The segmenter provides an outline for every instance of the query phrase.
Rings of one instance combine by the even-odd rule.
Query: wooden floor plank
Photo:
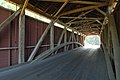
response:
[[[79,49],[72,50],[65,53],[62,53],[51,57],[45,60],[41,61],[37,60],[38,61],[33,61],[33,62],[22,65],[23,66],[15,67],[15,68],[3,71],[1,69],[0,76],[0,80],[109,80],[105,59],[103,52],[99,49],[93,49],[77,48]]]

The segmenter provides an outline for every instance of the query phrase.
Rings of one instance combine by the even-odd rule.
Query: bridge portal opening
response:
[[[98,35],[89,35],[88,37],[87,35],[84,41],[84,45],[86,45],[83,47],[88,48],[99,48],[101,43],[100,40],[100,36]]]

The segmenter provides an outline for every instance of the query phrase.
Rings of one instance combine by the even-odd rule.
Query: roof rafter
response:
[[[92,24],[88,25],[83,25],[75,27],[73,28],[79,29],[80,28],[89,27],[93,28],[91,27],[96,27],[100,29],[99,26],[102,26],[99,24]]]
[[[85,26],[95,23],[97,21],[93,21],[89,22],[85,24],[84,24],[80,26]]]
[[[72,19],[76,18],[77,19],[81,19],[94,20],[100,20],[105,18],[100,17],[96,18],[92,17],[72,17],[62,16],[64,17],[59,17],[61,18]],[[68,23],[70,23],[69,21]]]
[[[72,0],[73,1],[69,1],[69,3],[80,4],[87,4],[96,5],[105,4],[102,2],[96,2],[88,1],[84,1]],[[37,1],[41,1],[54,2],[66,2],[66,0],[39,0]]]
[[[55,17],[59,14],[62,9],[66,6],[69,1],[70,0],[66,0],[64,3],[56,13],[54,16]]]
[[[66,23],[69,23],[77,19],[77,17],[85,16],[87,14],[88,14],[94,10],[95,9],[92,9],[79,15],[75,18]]]
[[[106,13],[105,12],[98,8],[96,8],[96,10],[105,16],[106,16]]]
[[[103,23],[98,20],[95,21],[97,22],[101,25],[103,25]]]
[[[76,9],[64,12],[58,15],[58,16],[69,15],[70,14],[79,12],[88,10],[100,7],[106,6],[109,5],[105,3],[100,5],[94,6],[89,6]]]
[[[84,29],[79,29],[79,31],[99,31],[99,29],[97,28],[88,28]]]
[[[95,5],[93,5],[93,2],[91,6],[90,5],[86,7],[76,8],[78,9],[73,9],[73,12],[72,10],[68,11],[67,11],[64,13],[62,13],[62,11],[66,5],[68,6],[67,4],[69,3],[73,3],[72,1],[80,2],[79,0],[71,0],[71,1],[71,2],[68,1],[67,3],[67,0],[48,0],[48,1],[58,1],[62,2],[62,7],[60,4],[59,7],[58,11],[57,8],[55,12],[54,10],[55,14],[54,12],[52,16],[48,11],[48,13],[41,9],[37,6],[38,7],[33,6],[35,5],[31,3],[33,2],[28,3],[27,7],[26,8],[30,10],[32,10],[32,11],[47,17],[51,19],[54,19],[59,18],[61,21],[66,22],[65,20],[68,18],[69,21],[65,24],[63,25],[65,25],[70,22],[74,21],[73,23],[76,23],[75,20],[77,21],[78,19],[83,20],[84,23],[85,20],[89,20],[86,22],[86,25],[82,24],[81,24],[80,23],[81,27],[92,25],[89,27],[93,28],[97,28],[98,27],[92,24],[96,24],[97,20],[96,22],[97,19],[99,21],[99,19],[101,23],[103,19],[103,17],[96,17],[96,15],[91,16],[91,14],[90,12],[94,11],[95,9],[99,12],[103,14],[105,13],[103,12],[106,12],[98,7],[108,6],[109,4],[105,2],[101,4],[101,2],[97,2],[97,4]],[[76,14],[74,17],[74,15],[69,17],[69,14],[75,13],[79,13],[77,12],[81,12],[81,14]],[[72,26],[67,26],[69,27],[74,30],[74,29],[76,30],[79,31],[75,28],[74,27],[76,26],[74,25],[70,25]],[[15,2],[19,4],[21,4],[18,2],[22,0],[8,0],[11,1]],[[84,4],[82,3],[80,3],[76,5],[76,6],[80,4]],[[93,22],[89,22],[92,21],[96,21],[95,23]],[[45,0],[44,1],[46,1],[48,4],[49,3],[50,3]],[[66,14],[65,14],[66,12],[70,12]],[[40,0],[39,1],[38,3],[41,1],[43,0]],[[99,25],[101,26],[99,22],[98,21]],[[63,14],[65,15],[67,16],[63,16]],[[90,14],[90,15],[86,15],[86,14]],[[85,2],[85,1],[81,1],[83,2]],[[86,1],[88,2],[89,2],[91,1]],[[101,28],[100,26],[99,28],[97,29]],[[94,26],[96,27],[91,27]],[[82,23],[82,21],[80,22]],[[77,26],[79,26],[78,24]],[[90,33],[89,31],[88,33]],[[81,17],[82,16],[84,17]],[[61,19],[62,18],[64,19]]]
[[[25,0],[23,7],[21,11],[20,16],[23,16],[26,6],[27,7],[29,0]]]
[[[92,21],[93,20],[79,20],[81,21],[76,21],[68,23],[65,24],[75,24],[79,23]]]

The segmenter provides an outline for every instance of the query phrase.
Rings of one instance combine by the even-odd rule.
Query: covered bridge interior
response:
[[[120,1],[118,0],[61,0],[2,0],[0,4],[0,69],[0,80],[120,80],[120,22],[119,24],[120,16]],[[85,38],[90,35],[96,35],[100,36],[100,42],[101,40],[100,48],[96,49],[84,48],[84,44]],[[6,9],[6,5],[2,3],[6,3],[7,7]]]

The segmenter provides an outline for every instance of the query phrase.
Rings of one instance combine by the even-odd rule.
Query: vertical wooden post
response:
[[[80,34],[80,43],[82,43],[82,36]]]
[[[53,49],[54,47],[54,26],[55,25],[51,26],[50,33],[50,49]]]
[[[105,40],[106,44],[106,49],[108,46],[108,31],[107,26],[104,27],[105,31],[105,36],[106,42]]]
[[[76,42],[80,43],[80,36],[78,32],[77,39],[78,41]],[[79,48],[79,45],[78,46]]]
[[[74,31],[72,29],[72,42],[74,42]],[[74,44],[72,44],[72,50],[74,48]]]
[[[107,48],[109,55],[110,53],[110,25],[108,23],[108,40],[107,40],[108,42],[107,45],[108,43]]]
[[[74,42],[78,42],[77,41],[75,34],[73,34],[73,38]],[[76,44],[73,46],[77,47],[77,44]]]
[[[81,43],[81,34],[77,37],[79,37],[79,43]]]
[[[115,77],[113,70],[112,65],[110,61],[110,59],[108,55],[107,49],[102,42],[101,46],[102,45],[105,56],[107,67],[108,74],[109,78],[109,80],[116,80]]]
[[[19,54],[18,59],[18,63],[23,63],[24,62],[24,58],[25,46],[25,10],[22,16],[21,14],[19,17],[19,50],[18,48]]]
[[[25,8],[26,8],[29,1],[30,0],[25,0],[24,4],[21,11],[19,18],[19,50],[18,48],[19,54],[18,59],[18,63],[23,63],[24,61],[25,47]]]
[[[64,31],[65,29],[64,39],[64,43],[67,43],[67,30],[65,26]],[[67,46],[65,46],[64,49],[65,52],[67,50]]]
[[[78,42],[78,33],[77,31],[76,38],[76,42]],[[78,44],[76,44],[76,49],[78,46]]]
[[[83,36],[81,36],[81,42],[83,46]]]
[[[76,42],[77,40],[76,39],[75,32],[73,35],[73,41]]]
[[[72,32],[69,38],[68,42],[70,42],[72,38]],[[67,50],[69,50],[69,44],[67,47]]]
[[[106,32],[106,28],[104,28],[104,34],[103,32],[104,38],[104,42],[106,48],[107,46],[107,41]]]
[[[79,38],[78,40],[79,36],[79,33],[77,31],[76,41],[79,42]]]
[[[108,15],[109,21],[110,27],[109,25],[112,37],[113,48],[114,56],[115,67],[116,73],[116,80],[120,80],[120,45],[118,36],[116,27],[114,17],[113,15],[109,13]]]
[[[102,41],[105,46],[104,39],[104,31],[103,29],[102,36]]]

